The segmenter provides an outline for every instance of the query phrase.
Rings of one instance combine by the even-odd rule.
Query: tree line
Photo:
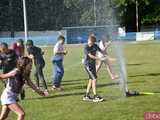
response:
[[[96,21],[96,25],[102,25],[119,24],[126,27],[127,31],[136,31],[136,15],[135,6],[136,0],[26,0],[27,14],[28,22],[28,26],[29,30],[34,30],[38,31],[47,30],[59,30],[64,27],[77,26],[91,26],[95,25],[95,19]],[[0,0],[0,31],[23,31],[23,7],[22,0]],[[138,11],[139,17],[138,22],[139,20],[140,25],[151,25],[160,23],[160,0],[137,0],[138,4]]]

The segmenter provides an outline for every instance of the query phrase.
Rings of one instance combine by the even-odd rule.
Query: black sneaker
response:
[[[139,92],[135,91],[130,91],[126,92],[126,97],[134,96],[138,96],[139,94]]]
[[[105,100],[101,97],[97,95],[95,97],[94,95],[93,102],[101,102]]]
[[[89,96],[90,95],[85,95],[83,98],[83,101],[92,101],[94,99]]]

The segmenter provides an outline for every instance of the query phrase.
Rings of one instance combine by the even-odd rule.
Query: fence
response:
[[[27,39],[31,39],[33,40],[35,44],[40,45],[53,45],[56,43],[58,35],[63,35],[65,36],[67,40],[66,42],[67,44],[71,44],[86,43],[87,41],[88,35],[92,32],[80,31],[76,32],[65,30],[61,31],[56,31],[38,32],[29,32],[29,38]],[[133,32],[129,32],[124,35],[126,36],[116,36],[119,37],[115,39],[120,39],[124,41],[139,41],[156,40],[160,40],[160,31],[156,31],[154,32],[137,32],[139,33]],[[24,37],[22,33],[18,32],[19,33],[16,33],[14,38],[12,38],[7,35],[8,36],[2,35],[0,37],[0,42],[8,42],[6,43],[10,44],[14,42],[18,39],[24,39]],[[103,34],[103,31],[96,32],[95,34],[97,37],[97,39],[101,39],[101,34]]]
[[[58,36],[60,35],[64,35],[66,38],[66,31],[62,30],[63,31],[29,31],[28,34],[28,39],[29,39],[33,40],[35,44],[40,45],[52,45],[56,43],[57,39]],[[16,32],[14,33],[14,37],[10,37],[9,34],[10,36],[9,32],[4,32],[6,33],[1,33],[0,38],[0,42],[5,42],[9,44],[13,43],[18,39],[24,39],[24,32]]]

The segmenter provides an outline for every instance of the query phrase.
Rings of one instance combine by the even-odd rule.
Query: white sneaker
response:
[[[92,98],[89,96],[85,95],[83,98],[83,101],[92,101]]]

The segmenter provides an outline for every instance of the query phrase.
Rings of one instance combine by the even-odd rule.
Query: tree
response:
[[[27,7],[28,25],[29,30],[58,30],[63,28],[61,27],[78,26],[93,26],[96,18],[96,21],[97,25],[104,25],[117,24],[117,23],[123,26],[126,26],[127,31],[135,31],[136,29],[136,25],[135,0],[96,0],[96,17],[95,19],[94,12],[94,0],[26,0]],[[23,26],[23,13],[22,0],[1,0],[0,3],[0,31],[10,31],[12,27],[14,31],[21,31],[24,29]],[[159,16],[160,8],[160,4],[159,0],[138,0],[139,6],[139,23],[143,25],[160,23],[160,14]],[[15,1],[12,4],[12,11],[10,6],[11,1]]]
[[[139,16],[139,21],[140,25],[150,24],[154,24],[158,22],[159,20],[160,22],[160,17],[159,13],[160,11],[159,7],[160,9],[160,4],[158,4],[159,0],[138,0]],[[119,12],[116,12],[119,14],[117,14],[121,19],[121,25],[127,26],[126,27],[127,31],[136,31],[136,18],[135,14],[136,16],[135,9],[135,0],[115,0],[114,3],[115,1],[116,8],[117,8]]]

